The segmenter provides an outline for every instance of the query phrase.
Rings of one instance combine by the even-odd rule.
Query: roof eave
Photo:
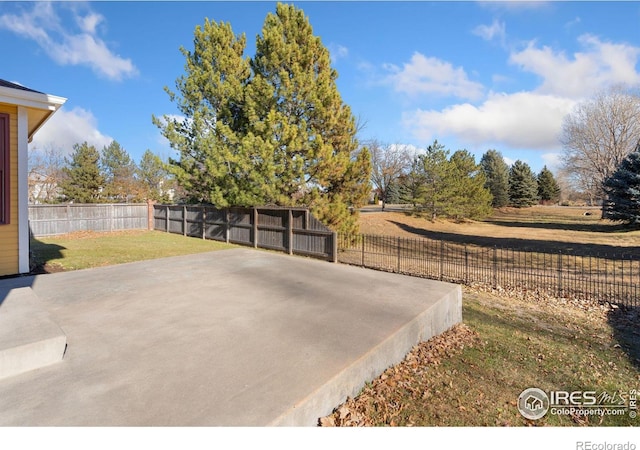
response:
[[[7,103],[34,109],[48,111],[42,120],[33,127],[29,126],[28,137],[28,141],[31,142],[34,135],[60,107],[66,102],[67,98],[42,93],[9,88],[0,86],[0,103]]]

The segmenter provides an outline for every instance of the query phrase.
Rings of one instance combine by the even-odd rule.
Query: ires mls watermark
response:
[[[523,417],[532,420],[539,420],[548,413],[553,415],[584,416],[616,416],[628,414],[629,418],[637,418],[637,389],[626,391],[616,391],[612,393],[604,391],[565,391],[559,390],[546,392],[538,388],[528,388],[521,393],[518,399],[518,409]]]

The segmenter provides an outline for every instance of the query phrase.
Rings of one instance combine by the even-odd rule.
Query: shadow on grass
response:
[[[55,259],[60,259],[63,257],[62,250],[66,249],[65,247],[55,244],[51,244],[45,243],[34,238],[32,238],[30,242],[30,264],[31,274],[44,274],[62,271],[58,268],[52,267],[48,262]]]
[[[588,223],[552,222],[529,222],[509,221],[498,219],[487,219],[483,221],[494,225],[515,228],[555,229],[560,230],[586,232],[611,233],[618,233],[638,230],[625,224],[617,224],[600,222]]]
[[[619,259],[623,256],[628,257],[640,257],[640,247],[621,248],[616,246],[600,244],[588,244],[516,238],[501,238],[433,231],[415,227],[396,221],[389,221],[403,230],[421,237],[452,243],[474,245],[493,248],[494,247],[553,254],[562,253],[577,256],[589,256],[613,259]]]
[[[619,307],[608,312],[608,322],[612,328],[615,339],[627,356],[634,367],[640,370],[640,307],[624,307]]]

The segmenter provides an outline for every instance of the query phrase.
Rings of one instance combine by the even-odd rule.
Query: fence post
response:
[[[254,248],[258,248],[258,210],[255,206],[253,209],[253,240],[254,240],[253,244]]]
[[[493,275],[493,281],[494,289],[497,289],[498,285],[497,276],[497,246],[494,246],[493,251],[492,259],[493,259],[492,269]]]
[[[361,262],[361,266],[364,267],[365,267],[365,235],[361,235],[362,239],[362,249]]]
[[[109,222],[110,226],[110,231],[111,233],[114,229],[114,221],[115,209],[115,205],[113,204],[111,204],[109,210],[110,214],[110,218]]]
[[[183,207],[183,236],[186,236],[187,234],[187,207],[185,204]]]
[[[560,298],[562,296],[562,292],[563,288],[562,283],[563,285],[562,278],[562,254],[560,251],[558,254],[557,270],[558,272],[558,285],[557,294]]]
[[[147,225],[148,230],[155,230],[155,201],[148,199],[147,202],[147,215],[148,227]]]
[[[202,205],[202,209],[201,214],[202,214],[201,218],[202,234],[202,239],[205,240],[206,238],[206,206]]]
[[[440,240],[440,281],[442,281],[444,276],[444,240]]]
[[[293,213],[291,209],[289,207],[287,215],[287,250],[289,255],[293,255],[293,228],[292,224],[293,220]]]
[[[401,239],[399,236],[397,239],[397,272],[400,273],[401,269]]]
[[[166,232],[168,232],[170,231],[169,222],[170,216],[170,212],[169,205],[166,205],[166,225],[165,223]]]
[[[332,241],[332,245],[331,247],[332,249],[331,262],[336,263],[338,262],[338,236],[337,232],[332,232],[331,237]]]
[[[465,276],[464,274],[465,284],[468,285],[469,283],[469,276],[468,272],[469,270],[468,255],[468,251],[466,243],[464,247],[465,257]]]
[[[228,244],[230,241],[230,221],[229,216],[230,210],[229,208],[225,208],[224,212],[225,220],[225,242]]]
[[[65,209],[66,210],[67,220],[66,222],[67,226],[67,233],[70,233],[71,231],[71,214],[70,209],[71,211],[71,206],[68,202]]]

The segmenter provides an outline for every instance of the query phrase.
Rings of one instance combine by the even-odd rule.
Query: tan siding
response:
[[[0,104],[0,113],[10,113],[10,144],[11,158],[10,162],[11,178],[11,197],[10,224],[6,225],[0,225],[0,276],[18,273],[19,269],[18,246],[18,230],[19,226],[18,219],[18,156],[17,133],[17,107],[10,105]]]

